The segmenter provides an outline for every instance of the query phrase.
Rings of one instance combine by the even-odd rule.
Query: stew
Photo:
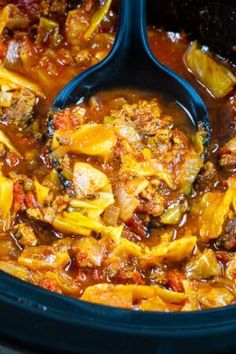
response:
[[[170,102],[159,94],[125,89],[98,93],[87,101],[60,111],[51,111],[50,106],[58,91],[70,80],[81,72],[105,58],[113,44],[117,25],[117,1],[106,0],[102,2],[94,0],[73,1],[69,4],[65,1],[17,0],[1,5],[0,20],[0,257],[0,270],[45,289],[86,301],[130,309],[156,311],[181,311],[198,310],[229,305],[236,301],[236,124],[235,66],[196,42],[190,43],[186,34],[167,32],[154,28],[147,29],[151,47],[158,59],[186,78],[199,92],[208,106],[212,127],[212,137],[209,147],[204,147],[204,131],[200,126],[197,132],[191,126],[185,112],[174,102]]]

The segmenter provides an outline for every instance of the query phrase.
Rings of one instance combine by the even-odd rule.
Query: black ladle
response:
[[[171,70],[160,63],[154,56],[150,49],[147,36],[146,15],[146,0],[121,0],[120,22],[119,29],[114,45],[109,55],[101,62],[81,74],[67,84],[58,95],[54,101],[53,108],[57,108],[62,109],[74,105],[84,99],[86,99],[95,93],[110,89],[131,88],[159,93],[171,100],[176,102],[187,112],[188,116],[192,123],[196,128],[201,124],[205,129],[205,143],[208,143],[210,138],[210,124],[207,109],[203,101],[194,88],[181,77]]]

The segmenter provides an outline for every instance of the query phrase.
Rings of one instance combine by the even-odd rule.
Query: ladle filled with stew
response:
[[[54,107],[59,109],[67,107],[89,97],[96,92],[120,88],[120,89],[129,88],[157,92],[170,100],[177,102],[187,113],[189,118],[196,129],[204,129],[204,139],[207,144],[210,138],[210,124],[207,109],[203,101],[193,87],[182,78],[171,70],[160,63],[153,55],[149,47],[147,36],[146,21],[146,0],[137,0],[131,1],[125,0],[121,0],[120,22],[117,37],[111,52],[105,60],[81,74],[63,88],[54,101]]]

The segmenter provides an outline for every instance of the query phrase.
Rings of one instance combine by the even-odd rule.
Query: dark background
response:
[[[148,0],[148,22],[161,27],[169,31],[180,31],[182,30],[190,34],[190,38],[197,39],[203,44],[210,46],[217,53],[229,59],[236,64],[236,0]]]

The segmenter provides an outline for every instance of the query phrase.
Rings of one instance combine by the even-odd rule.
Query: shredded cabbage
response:
[[[65,143],[65,131],[55,131],[52,144],[52,149],[55,149],[54,155],[57,159],[62,156],[67,152],[79,154],[83,154],[95,156],[100,156],[106,159],[110,157],[113,148],[116,144],[117,138],[113,130],[103,124],[89,123],[79,127],[76,131],[67,132],[68,139]],[[59,140],[63,146],[63,140],[64,142],[64,146],[59,147]]]
[[[34,92],[39,96],[41,97],[45,97],[44,93],[38,85],[28,80],[22,76],[5,68],[1,66],[0,67],[0,81],[3,80],[7,81],[10,84],[14,84],[20,87],[28,88],[30,90]]]
[[[139,303],[143,300],[159,297],[158,298],[162,301],[168,304],[180,304],[185,302],[186,296],[184,293],[173,292],[165,289],[158,286],[130,285],[122,285],[100,284],[96,284],[98,285],[91,286],[86,289],[81,298],[81,300],[95,302],[95,303],[104,304],[111,306],[116,306],[126,308],[132,308],[133,304]]]
[[[10,226],[10,222],[11,216],[10,212],[11,210],[13,199],[13,181],[10,179],[3,176],[1,172],[0,173],[0,209],[1,217],[3,224],[3,230],[7,230]]]
[[[219,98],[224,97],[233,89],[236,83],[236,78],[231,71],[222,65],[218,63],[207,54],[202,52],[198,47],[197,42],[193,42],[191,46],[186,55],[186,62],[188,67],[191,71],[196,77],[208,90],[215,98]]]

